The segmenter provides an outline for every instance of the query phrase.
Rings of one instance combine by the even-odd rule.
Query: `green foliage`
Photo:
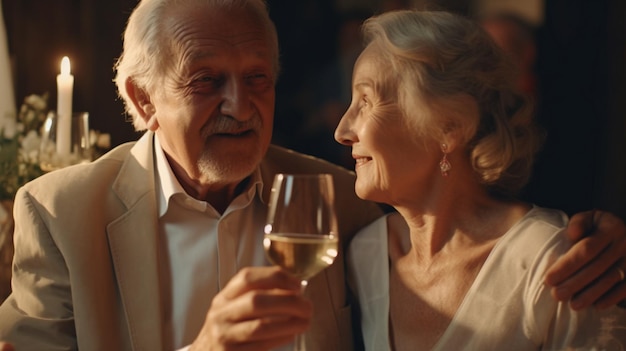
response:
[[[26,97],[17,117],[13,116],[3,116],[0,120],[0,200],[12,200],[18,188],[31,180],[36,178],[44,173],[37,162],[37,154],[40,141],[40,130],[46,118],[48,93],[41,95],[30,95]]]

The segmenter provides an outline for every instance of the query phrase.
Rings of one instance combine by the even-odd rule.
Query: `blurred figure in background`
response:
[[[517,69],[516,85],[519,91],[533,98],[537,96],[537,79],[535,71],[535,65],[537,52],[534,29],[524,18],[512,12],[499,12],[478,19],[488,34],[493,38],[496,43],[510,58]]]

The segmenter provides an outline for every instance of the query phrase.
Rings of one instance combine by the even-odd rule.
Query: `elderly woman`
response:
[[[359,300],[364,342],[367,350],[447,350],[619,349],[626,345],[626,315],[620,308],[572,310],[567,303],[555,300],[544,282],[545,272],[570,245],[563,233],[569,219],[562,211],[543,208],[516,200],[514,196],[527,180],[542,137],[532,120],[532,108],[514,91],[510,63],[480,26],[469,20],[444,12],[397,11],[371,18],[363,24],[367,45],[354,67],[351,104],[336,129],[335,140],[352,147],[357,177],[355,187],[358,197],[392,205],[398,212],[373,223],[358,234],[349,248],[349,264],[353,288]]]

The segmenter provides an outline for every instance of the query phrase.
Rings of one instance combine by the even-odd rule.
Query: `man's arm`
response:
[[[12,344],[17,350],[29,350],[71,349],[76,347],[76,335],[72,307],[72,299],[69,283],[69,274],[66,263],[46,226],[35,201],[25,188],[21,188],[16,194],[14,207],[15,227],[14,236],[15,252],[13,260],[12,293],[0,306],[0,340]]]
[[[626,227],[623,220],[608,212],[593,210],[573,215],[569,223],[566,233],[571,240],[575,242],[572,248],[553,265],[546,275],[545,282],[552,287],[553,296],[558,300],[563,301],[570,300],[571,307],[576,310],[588,307],[593,305],[597,308],[606,308],[617,304],[626,299],[626,281],[624,275],[626,271]]]

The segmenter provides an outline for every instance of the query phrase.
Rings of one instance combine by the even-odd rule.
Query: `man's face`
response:
[[[181,7],[173,9],[165,28],[170,33],[174,56],[174,65],[168,68],[165,77],[149,96],[156,110],[154,117],[158,124],[154,128],[173,168],[177,173],[184,172],[184,177],[201,186],[219,187],[236,184],[251,173],[262,159],[271,141],[275,98],[273,62],[273,53],[264,29],[256,18],[243,10],[231,11],[226,16],[223,12],[213,13],[197,7]]]

